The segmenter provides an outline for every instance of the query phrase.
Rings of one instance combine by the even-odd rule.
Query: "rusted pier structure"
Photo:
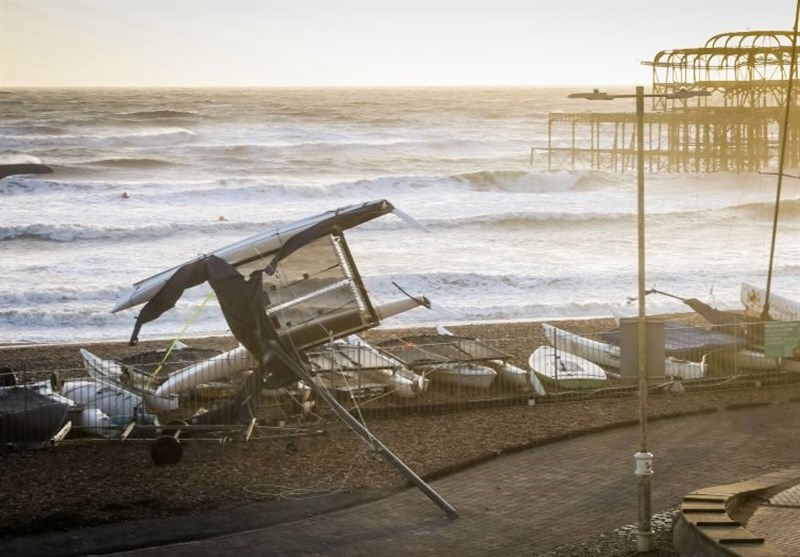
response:
[[[652,99],[644,117],[645,166],[648,172],[750,172],[775,168],[785,116],[787,94],[794,43],[792,31],[748,31],[719,34],[709,39],[703,47],[658,52],[652,61],[643,63],[652,67]],[[553,113],[548,116],[547,168],[585,168],[633,173],[636,169],[636,115],[632,109],[628,112]],[[798,71],[795,67],[795,85],[792,89],[791,119],[787,131],[786,168],[800,168],[800,87],[796,87]],[[666,98],[682,90],[700,90],[710,92],[710,96],[683,100]]]

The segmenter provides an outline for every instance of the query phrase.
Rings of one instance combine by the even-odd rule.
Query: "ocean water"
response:
[[[384,326],[635,315],[638,277],[636,174],[547,168],[545,156],[530,157],[531,148],[547,146],[548,113],[597,109],[592,104],[567,100],[568,90],[554,89],[343,89],[5,90],[0,95],[0,162],[39,162],[53,167],[53,174],[8,177],[0,181],[0,343],[46,343],[128,339],[139,308],[110,313],[116,299],[136,281],[263,230],[338,207],[384,198],[425,226],[425,232],[390,214],[345,233],[360,271],[375,303],[402,297],[395,284],[412,293],[428,296],[439,310],[416,309],[384,321]],[[646,286],[684,298],[698,298],[721,309],[742,309],[739,294],[742,281],[766,286],[778,178],[768,174],[654,174],[646,176]],[[800,179],[786,178],[783,185],[773,271],[773,292],[800,300]],[[210,289],[203,286],[188,291],[176,307],[142,329],[141,339],[228,333],[216,301],[202,305]],[[651,295],[645,300],[648,314],[689,310],[687,306],[669,296]]]

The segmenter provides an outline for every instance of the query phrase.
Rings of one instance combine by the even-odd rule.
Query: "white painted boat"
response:
[[[800,320],[800,301],[770,292],[769,303],[769,312],[772,319],[783,321],[796,321]],[[743,282],[741,286],[740,299],[746,310],[760,315],[763,310],[763,305],[766,298],[766,289],[762,288]]]
[[[467,388],[482,389],[489,389],[497,376],[497,372],[490,367],[468,362],[443,362],[438,364],[419,366],[419,369],[425,376],[437,383]]]
[[[763,352],[754,350],[744,349],[740,349],[734,353],[734,365],[738,368],[759,371],[772,371],[780,369],[780,358],[775,358],[767,357]]]
[[[144,398],[147,411],[165,411],[174,410],[179,407],[179,398],[173,395],[165,396],[156,395],[154,391],[146,386],[129,384],[128,376],[117,362],[101,358],[81,347],[80,352],[84,362],[85,368],[90,377],[99,380],[103,380],[131,392],[141,393]]]
[[[586,359],[566,351],[549,346],[540,346],[529,356],[529,364],[533,372],[546,381],[568,389],[589,389],[601,387],[607,380],[607,374],[600,366]]]
[[[486,363],[498,373],[498,380],[506,384],[514,387],[526,389],[531,388],[538,394],[542,396],[546,394],[546,390],[536,375],[529,370],[526,370],[502,360],[491,360]]]
[[[606,343],[590,339],[555,327],[546,323],[541,323],[546,337],[552,346],[561,351],[569,353],[597,364],[615,368],[620,368],[620,351],[619,347]]]
[[[162,272],[136,283],[119,297],[111,312],[117,312],[149,301],[181,267],[211,255],[218,257],[232,265],[237,266],[268,258],[279,251],[288,241],[305,231],[328,220],[343,230],[392,212],[405,220],[410,219],[386,200],[378,200],[349,206],[326,212],[281,226],[244,239]]]
[[[562,330],[545,323],[542,326],[549,341],[556,347],[597,364],[613,368],[620,368],[620,350],[618,346],[593,340],[579,335]],[[699,362],[682,359],[670,356],[665,359],[665,375],[685,379],[694,379],[706,376],[708,368],[705,354]]]
[[[697,362],[670,357],[667,357],[665,361],[665,376],[679,378],[684,380],[699,379],[705,377],[708,369],[707,362],[707,356],[703,355],[701,362]]]
[[[87,434],[110,438],[118,437],[121,432],[119,425],[114,423],[108,415],[98,408],[85,407],[73,419],[73,425],[76,430]]]
[[[107,381],[103,381],[92,378],[67,380],[63,382],[60,393],[78,404],[88,408],[97,408],[109,417],[120,417],[133,421],[135,415],[142,412],[142,398],[135,394]]]
[[[86,405],[86,401],[79,397],[73,398],[69,384],[75,380],[69,380],[62,383],[52,379],[28,385],[34,390],[40,394],[60,403],[68,405],[68,415],[74,429],[84,433],[106,437],[116,436],[119,432],[119,428],[115,428],[111,418],[100,409]],[[66,394],[64,390],[64,386],[68,386]],[[53,388],[54,386],[60,390],[56,392]],[[94,382],[93,378],[85,381]]]

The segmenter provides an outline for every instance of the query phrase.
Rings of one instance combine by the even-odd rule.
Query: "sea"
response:
[[[537,321],[637,315],[639,282],[659,292],[644,298],[648,315],[691,311],[681,300],[695,297],[720,309],[743,309],[739,291],[743,282],[765,287],[770,267],[772,292],[800,300],[800,183],[795,174],[783,178],[780,197],[775,173],[671,173],[646,170],[644,194],[644,258],[639,260],[637,173],[547,167],[548,132],[556,145],[569,145],[571,131],[548,128],[551,112],[609,111],[609,105],[567,99],[567,88],[261,88],[253,89],[13,89],[0,91],[0,162],[48,164],[54,173],[8,177],[0,180],[0,344],[61,343],[128,340],[140,307],[112,313],[116,300],[137,281],[254,234],[322,212],[370,200],[385,199],[416,221],[416,226],[390,214],[345,232],[373,304],[398,299],[406,293],[427,296],[433,308],[418,308],[384,320],[383,328],[511,321]],[[141,340],[231,334],[207,285],[187,291],[175,307],[142,329]],[[617,112],[633,111],[633,106],[618,105]]]

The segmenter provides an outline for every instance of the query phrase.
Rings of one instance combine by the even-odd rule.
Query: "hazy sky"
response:
[[[244,1],[0,0],[0,87],[35,86],[230,86],[385,85],[497,85],[650,84],[650,69],[640,64],[662,50],[698,47],[716,33],[747,30],[792,30],[798,0],[651,0],[389,1]]]

